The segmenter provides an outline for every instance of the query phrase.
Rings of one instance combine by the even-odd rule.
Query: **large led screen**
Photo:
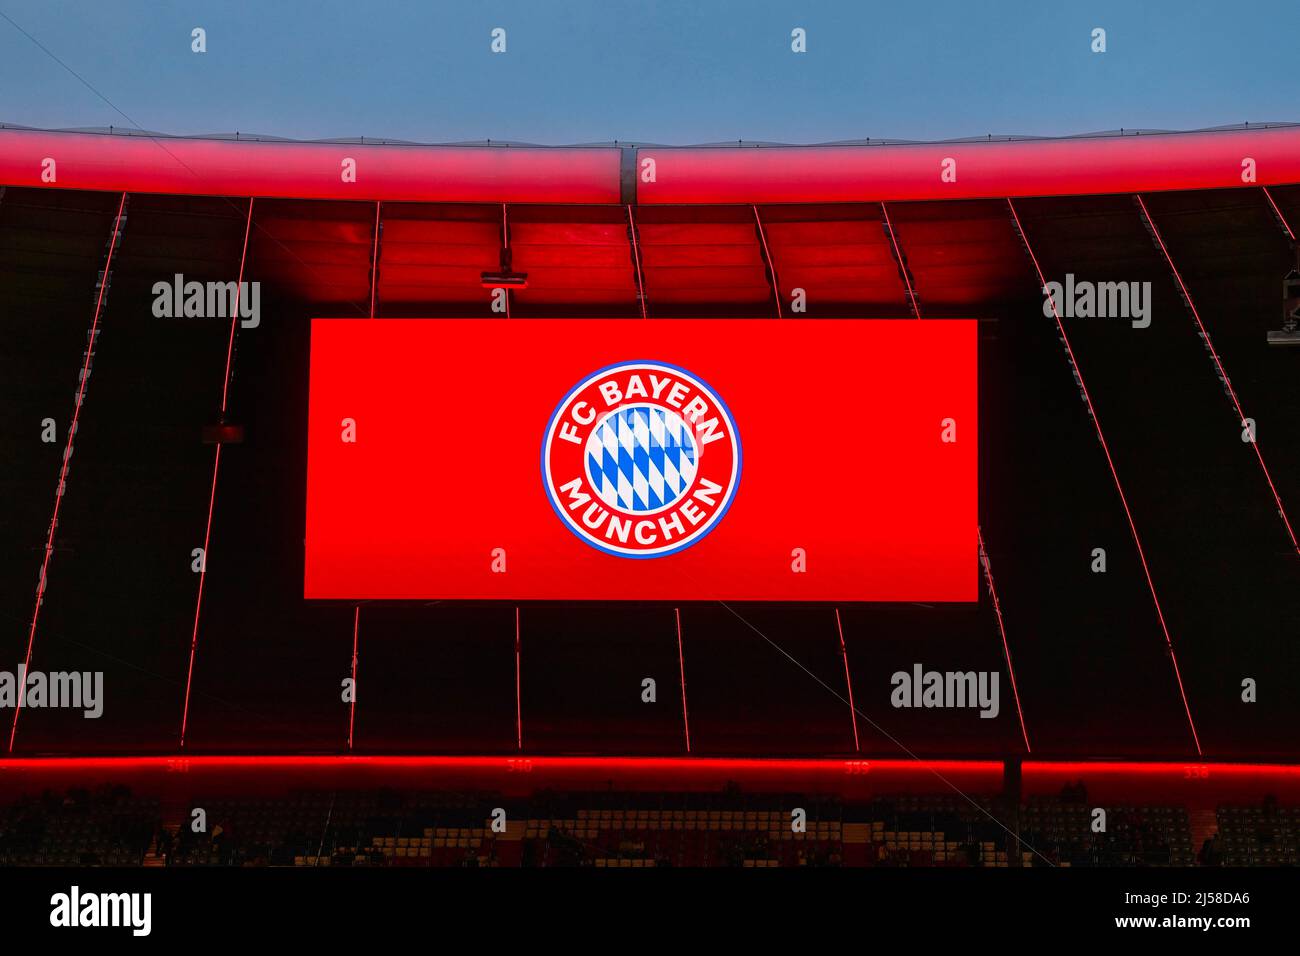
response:
[[[978,588],[976,323],[963,320],[316,320],[312,323],[304,596],[317,599],[973,601]]]

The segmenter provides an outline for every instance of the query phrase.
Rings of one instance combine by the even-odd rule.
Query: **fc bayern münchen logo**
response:
[[[542,470],[549,501],[566,526],[583,541],[609,554],[635,559],[671,555],[696,543],[715,528],[733,502],[741,473],[741,446],[732,414],[711,387],[685,369],[661,362],[631,361],[598,370],[576,385],[559,403],[548,424],[542,448]]]

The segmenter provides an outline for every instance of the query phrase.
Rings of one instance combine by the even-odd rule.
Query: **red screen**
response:
[[[308,448],[305,597],[330,599],[974,601],[978,588],[976,323],[968,320],[316,320],[312,324]]]

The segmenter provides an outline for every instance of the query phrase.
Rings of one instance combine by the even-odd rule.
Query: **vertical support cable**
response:
[[[648,318],[643,276],[639,252],[637,229],[634,217],[632,204],[626,206],[628,218],[630,242],[634,257],[635,273],[637,284],[637,295],[643,320]]]
[[[352,698],[349,711],[348,749],[352,751],[354,744],[354,737],[357,685],[357,675],[359,644],[359,604],[354,606],[354,623],[353,644],[351,660]],[[377,291],[378,261],[381,227],[381,219],[382,201],[376,201],[375,217],[370,272],[370,299],[369,318],[375,319],[377,306]]]
[[[880,204],[886,227],[900,274],[904,281],[909,305],[916,319],[920,319],[919,307],[913,285],[909,269],[904,258],[889,216],[886,204],[883,200]]]
[[[66,437],[51,520],[47,530],[33,614],[30,625],[23,674],[30,668],[36,631],[47,583],[47,575],[54,547],[53,542],[61,506],[66,489],[66,482],[73,446],[99,332],[99,324],[106,293],[109,287],[114,254],[123,226],[123,215],[127,200],[127,192],[122,192],[114,219],[103,270],[99,280],[94,314],[79,379],[72,418]],[[21,692],[16,695],[15,707],[8,747],[9,752],[13,752],[18,722],[25,694]]]
[[[377,201],[376,206],[371,268],[371,288],[369,317],[373,320],[376,316],[378,261],[381,226],[381,215],[382,201]]]
[[[1163,255],[1180,290],[1184,302],[1188,307],[1226,393],[1236,410],[1241,427],[1245,428],[1247,419],[1241,404],[1192,298],[1141,195],[1134,195],[1142,216],[1157,246]],[[1300,556],[1300,546],[1275,485],[1264,460],[1257,438],[1250,442],[1294,551]]]
[[[1124,511],[1136,548],[1165,642],[1197,754],[1203,753],[1190,708],[1171,637],[1165,620],[1139,534],[1107,443],[1067,335],[1053,296],[1047,291],[1048,299],[1056,324],[1059,338],[1062,342],[1095,430]],[[1041,289],[1048,290],[1044,274],[1021,223],[1012,200],[1007,198],[1014,225],[1039,278]]]
[[[675,614],[679,659],[679,670],[684,728],[686,753],[691,753],[691,748],[684,668],[684,656],[680,612],[680,608],[674,608]]]
[[[765,266],[769,276],[778,320],[783,317],[781,302],[781,296],[778,277],[770,252],[760,214],[756,205],[752,205],[758,232],[761,242]]]
[[[351,662],[352,692],[349,720],[348,743],[348,749],[353,750],[355,716],[357,689],[358,647],[359,629],[359,604],[354,609],[354,636]]]
[[[1028,752],[1032,752],[1023,715],[1014,668],[999,600],[996,593],[991,572],[991,566],[982,536],[982,531],[977,525],[977,538],[979,557],[991,598],[1011,682],[1023,739]],[[916,318],[920,320],[919,304],[912,285],[910,274],[885,203],[881,202],[882,211],[900,273],[904,280],[910,305]]]
[[[502,204],[502,248],[505,254],[509,255],[509,239],[508,206],[504,201]],[[506,317],[508,320],[511,316],[511,296],[509,286],[503,286],[506,308]],[[502,265],[504,268],[505,264],[503,261]]]
[[[1261,187],[1265,196],[1269,203],[1276,218],[1292,243],[1297,239],[1290,225],[1271,195],[1267,187]]]
[[[860,752],[860,742],[850,671],[839,609],[836,607],[835,614],[840,646],[844,665],[852,723],[855,751]]]
[[[1002,614],[991,571],[991,563],[982,536],[982,531],[977,528],[977,532],[980,560],[992,602],[1004,650],[1021,730],[1027,752],[1032,753],[1025,723],[1016,679]]]
[[[522,750],[522,717],[521,694],[521,650],[520,627],[520,608],[516,605],[515,612],[515,645],[516,679],[516,714],[517,736],[517,749]]]
[[[240,296],[242,292],[242,284],[251,227],[251,221],[255,199],[250,197],[246,220],[246,228],[241,253],[241,257],[235,294],[232,319],[229,331],[225,369],[223,381],[222,398],[220,410],[222,423],[228,407],[228,393],[233,355],[233,347],[239,319]]]
[[[185,690],[179,746],[184,748],[197,647],[197,640],[209,549],[221,452],[223,443],[218,439],[215,450],[208,508],[192,632],[192,636]],[[223,379],[220,421],[224,424],[228,405],[228,394],[235,336],[239,321],[239,303],[244,274],[255,199],[250,197],[247,213],[245,230],[229,332],[225,367]]]

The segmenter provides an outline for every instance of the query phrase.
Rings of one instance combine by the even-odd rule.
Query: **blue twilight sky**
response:
[[[872,138],[931,139],[993,134],[1053,135],[1125,128],[1192,128],[1243,122],[1300,121],[1300,0],[920,0],[916,2],[772,0],[367,0],[171,2],[160,0],[0,0],[0,122],[44,127],[129,126],[180,134],[240,131],[297,138],[386,137],[432,142],[496,139],[553,144],[623,140],[679,144],[742,139],[793,142]],[[790,35],[794,27],[806,28],[808,53],[792,54]],[[192,28],[206,28],[208,53],[191,53]],[[1092,28],[1107,30],[1107,53],[1090,52]],[[490,52],[490,31],[506,29],[507,53]],[[52,53],[117,108],[117,112],[51,57]]]

